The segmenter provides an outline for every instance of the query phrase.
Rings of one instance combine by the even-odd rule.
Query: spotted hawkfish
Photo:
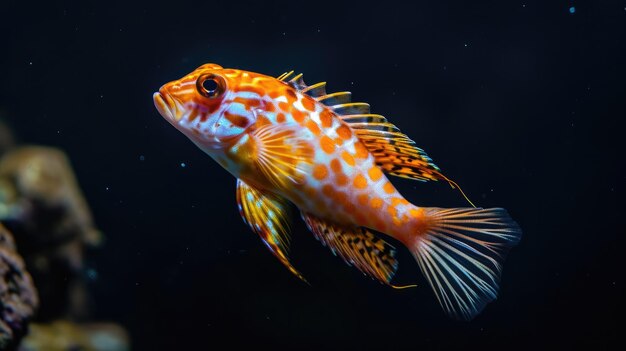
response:
[[[226,69],[216,64],[205,64],[181,78],[165,84],[153,96],[154,104],[161,115],[237,179],[236,200],[243,219],[287,269],[301,279],[307,281],[290,261],[289,209],[295,206],[309,229],[317,239],[348,263],[374,279],[396,288],[391,282],[398,265],[395,247],[385,240],[385,235],[392,237],[409,249],[445,312],[453,318],[470,320],[496,297],[505,255],[521,238],[521,230],[503,208],[438,208],[417,206],[405,199],[388,179],[388,175],[424,181],[444,180],[456,186],[413,141],[382,115],[371,113],[369,104],[351,101],[351,92],[326,93],[326,82],[306,85],[301,74],[287,73],[274,77],[237,69]]]

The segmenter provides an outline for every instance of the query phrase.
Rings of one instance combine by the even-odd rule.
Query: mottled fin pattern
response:
[[[277,78],[287,83],[296,89],[314,98],[328,107],[353,128],[359,138],[374,157],[377,165],[385,172],[395,176],[423,181],[443,179],[450,182],[422,149],[416,146],[415,142],[402,132],[394,125],[381,115],[370,113],[370,104],[351,101],[351,93],[346,91],[327,94],[326,89],[326,82],[321,82],[309,86],[304,82],[302,73],[293,76],[294,70],[283,74]],[[454,188],[457,185],[451,182]]]
[[[239,211],[245,223],[247,223],[253,231],[259,235],[262,240],[269,249],[280,261],[284,265],[296,276],[306,282],[306,279],[291,264],[288,257],[290,240],[289,231],[289,205],[288,201],[278,196],[271,194],[265,194],[258,190],[250,186],[238,178],[236,196]]]
[[[521,237],[521,230],[504,209],[498,208],[485,209],[477,208],[424,208],[424,216],[420,219],[424,222],[425,232],[415,233],[414,242],[410,248],[445,312],[454,318],[468,320],[476,316],[486,305],[497,297],[499,279],[502,269],[502,264],[509,249],[518,243]]]
[[[305,179],[306,175],[310,170],[310,163],[313,158],[314,151],[308,142],[295,137],[298,132],[292,128],[294,127],[277,124],[267,124],[260,127],[251,134],[254,139],[253,150],[257,166],[262,174],[272,183],[279,188],[287,188],[294,184],[299,184]]]
[[[398,263],[395,257],[395,248],[366,229],[361,227],[346,227],[330,223],[305,213],[301,213],[303,219],[309,229],[324,246],[328,246],[335,255],[339,255],[348,265],[353,265],[364,273],[376,279],[385,284],[389,285],[396,271]]]

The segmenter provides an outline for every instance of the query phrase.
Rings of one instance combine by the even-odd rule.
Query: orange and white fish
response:
[[[370,113],[369,104],[351,102],[350,92],[325,93],[325,82],[307,86],[300,75],[288,72],[277,78],[236,69],[225,69],[216,64],[205,64],[182,78],[163,85],[153,97],[156,108],[164,118],[238,179],[236,197],[242,218],[283,264],[298,277],[305,280],[289,261],[289,210],[291,202],[300,210],[302,218],[319,241],[364,273],[390,286],[397,267],[395,248],[371,230],[386,234],[400,241],[411,251],[444,310],[454,318],[471,319],[496,297],[504,256],[520,239],[521,231],[504,209],[418,207],[406,200],[395,188],[385,174],[420,180],[444,180],[452,183],[414,142],[383,116]]]

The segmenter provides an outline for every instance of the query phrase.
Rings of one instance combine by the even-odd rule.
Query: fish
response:
[[[459,187],[442,173],[425,151],[384,116],[371,113],[369,103],[352,102],[350,91],[326,93],[326,81],[307,86],[302,75],[289,71],[277,77],[207,63],[181,78],[163,85],[152,95],[155,106],[161,116],[236,178],[236,200],[242,219],[287,269],[307,283],[302,273],[293,266],[289,257],[291,212],[295,207],[313,236],[334,253],[369,277],[394,288],[409,287],[393,285],[392,280],[398,268],[397,249],[385,239],[387,235],[405,246],[412,254],[445,313],[454,319],[471,320],[497,297],[503,262],[510,249],[520,241],[521,229],[504,208],[480,208],[472,206],[456,208],[420,207],[406,200],[386,176],[394,176],[422,181],[447,181],[454,187]]]

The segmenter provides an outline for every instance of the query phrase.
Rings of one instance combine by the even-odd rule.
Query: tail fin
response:
[[[470,320],[480,313],[485,306],[497,297],[499,279],[502,269],[502,264],[509,249],[518,243],[521,237],[521,230],[504,209],[500,208],[483,209],[479,208],[421,208],[425,211],[417,219],[422,230],[412,236],[413,240],[408,246],[436,295],[439,302],[447,314],[456,319]]]

